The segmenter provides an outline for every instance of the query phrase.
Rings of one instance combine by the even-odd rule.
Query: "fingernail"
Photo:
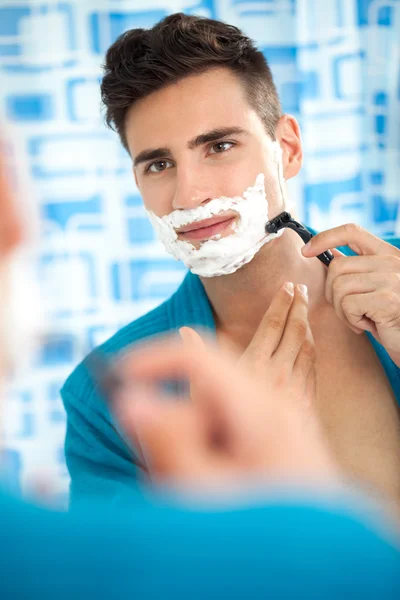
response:
[[[304,284],[298,284],[298,286],[297,286],[299,290],[304,296],[307,300],[308,298],[308,289],[306,285]]]
[[[311,242],[309,242],[302,247],[302,252],[303,254],[307,254],[311,247]]]
[[[294,292],[294,286],[292,282],[286,282],[284,288],[291,294],[295,293]]]

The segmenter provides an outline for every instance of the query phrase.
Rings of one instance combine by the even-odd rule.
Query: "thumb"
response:
[[[200,335],[193,329],[186,326],[179,329],[179,333],[185,347],[190,351],[194,351],[198,350],[200,351],[205,350],[205,344]]]

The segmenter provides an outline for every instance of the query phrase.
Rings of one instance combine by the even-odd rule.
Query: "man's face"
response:
[[[259,172],[264,174],[266,195],[269,205],[269,216],[275,216],[284,208],[273,144],[260,118],[248,102],[242,85],[235,75],[225,68],[210,70],[200,75],[188,77],[179,82],[154,93],[135,104],[129,112],[126,124],[126,134],[129,148],[134,164],[135,178],[146,208],[160,217],[171,214],[175,210],[196,208],[215,198],[241,196],[248,187],[253,185]],[[288,162],[290,144],[286,146],[285,135],[277,138],[283,151],[284,169]],[[236,214],[232,214],[233,220],[218,230],[209,230],[212,235],[220,234],[222,238],[229,234]],[[196,243],[202,240],[193,231],[179,234],[180,239]],[[286,177],[294,175],[283,170]]]

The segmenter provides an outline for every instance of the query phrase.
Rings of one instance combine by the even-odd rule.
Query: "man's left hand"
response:
[[[318,234],[302,249],[303,255],[309,259],[331,249],[335,257],[329,267],[326,282],[325,293],[327,301],[332,304],[338,317],[357,333],[370,332],[385,348],[395,363],[400,367],[400,250],[370,233],[361,227],[354,224],[346,224]],[[357,256],[346,256],[334,248],[339,246],[347,246],[359,255]]]

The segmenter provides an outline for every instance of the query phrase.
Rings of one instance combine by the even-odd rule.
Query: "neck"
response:
[[[282,236],[264,245],[252,261],[231,275],[201,279],[213,309],[218,332],[224,333],[233,341],[243,348],[247,347],[279,287],[288,281],[307,285],[309,293],[310,307],[310,316],[314,309],[324,303],[324,287],[327,269],[317,258],[309,259],[304,258],[301,253],[301,248],[304,244],[295,232],[287,229]]]

